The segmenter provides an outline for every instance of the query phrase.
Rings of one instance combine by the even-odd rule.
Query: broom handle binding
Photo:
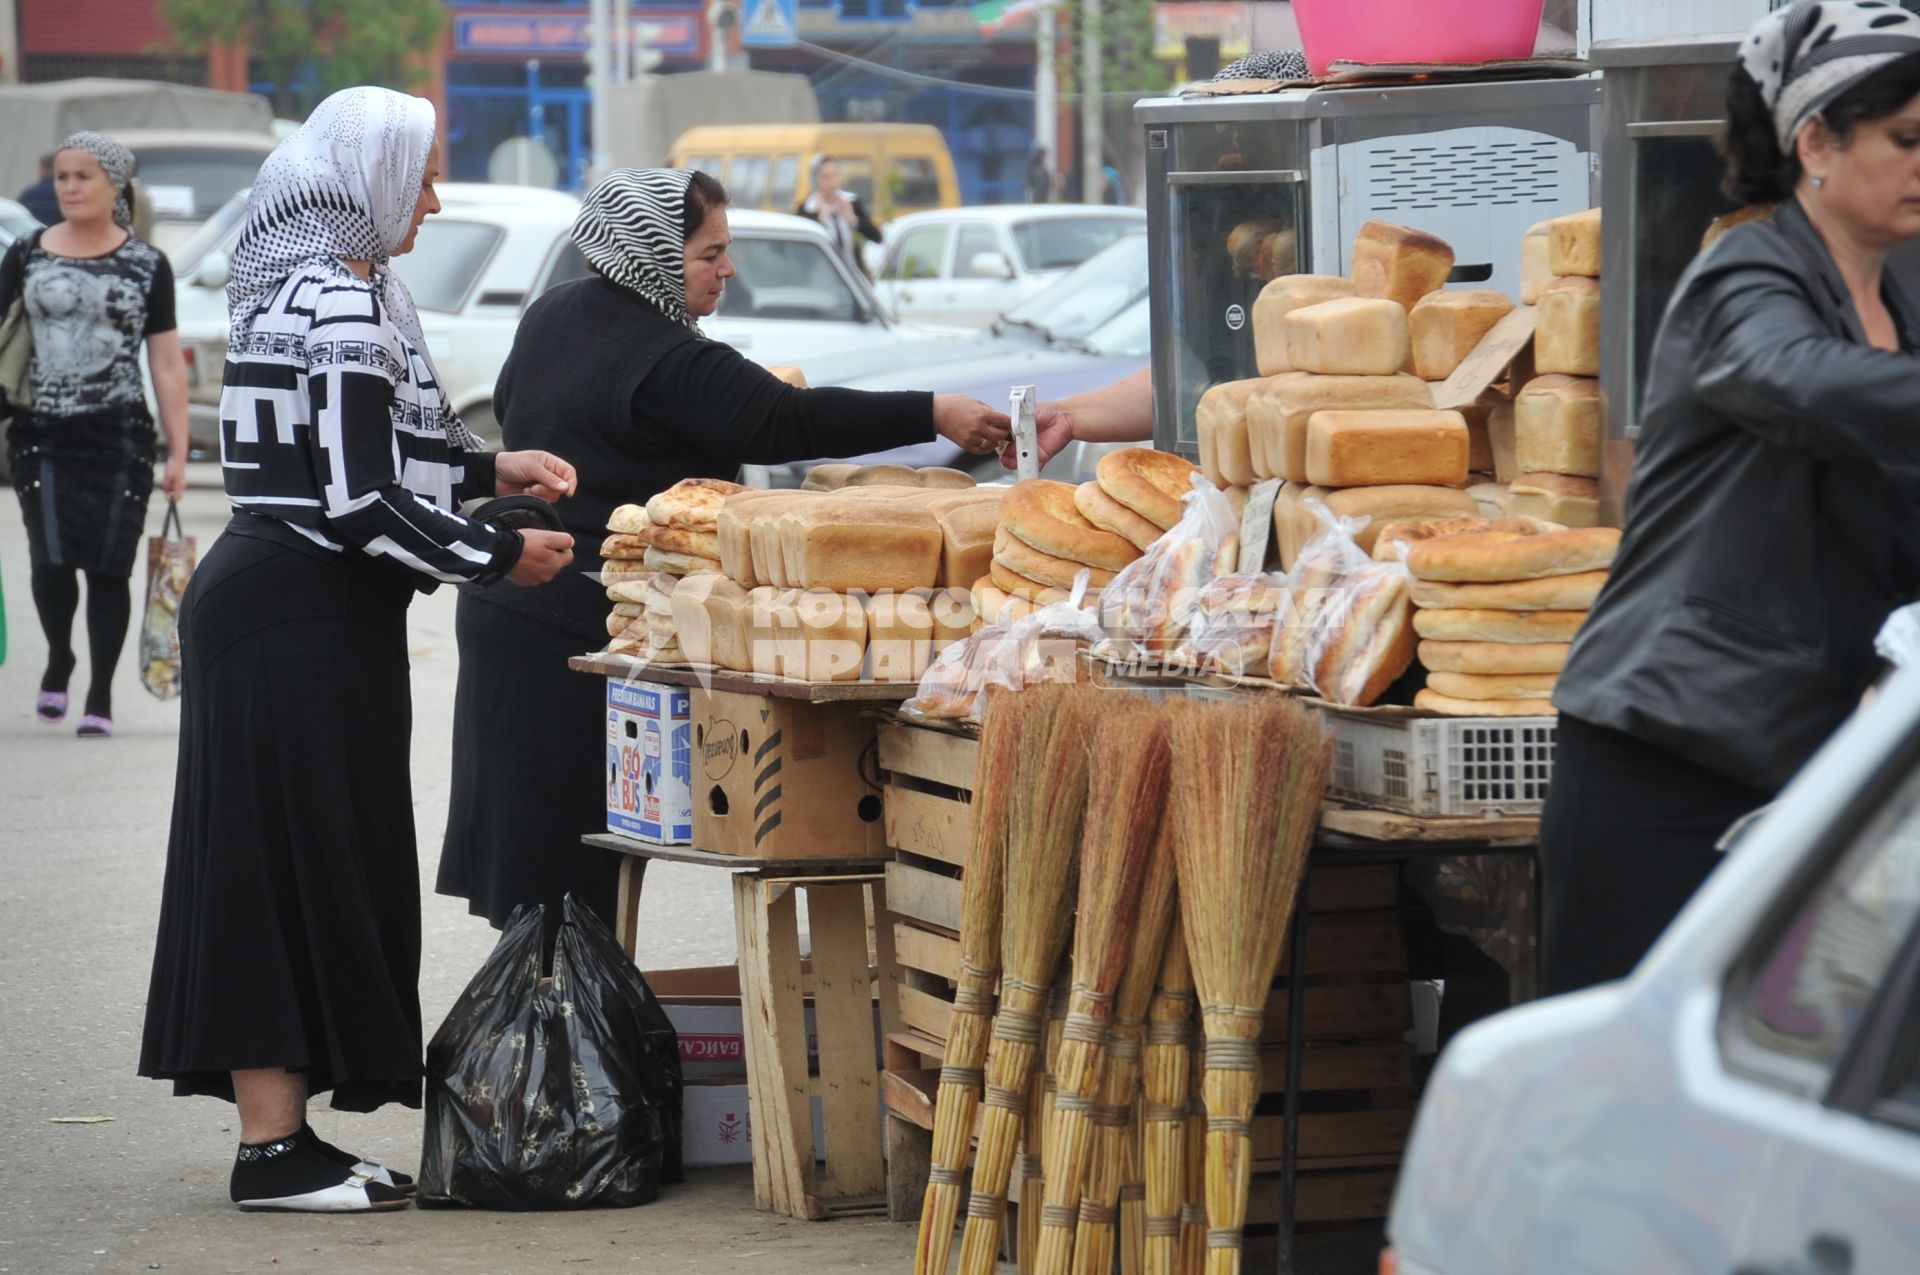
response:
[[[1145,1222],[1145,1237],[1150,1238],[1177,1238],[1181,1230],[1181,1220],[1177,1217],[1159,1217],[1149,1216]]]
[[[983,1194],[976,1191],[969,1198],[967,1212],[968,1218],[976,1218],[986,1221],[998,1221],[1003,1214],[1005,1203],[1004,1198]]]
[[[974,1090],[984,1085],[985,1069],[980,1067],[965,1067],[947,1064],[940,1068],[938,1082],[940,1086],[959,1085]]]
[[[1240,1249],[1243,1245],[1243,1237],[1241,1228],[1211,1228],[1207,1229],[1207,1248],[1212,1249]]]
[[[928,1178],[929,1183],[958,1186],[963,1182],[964,1170],[938,1164],[930,1166]]]
[[[1210,1037],[1205,1044],[1204,1068],[1211,1071],[1251,1072],[1258,1070],[1261,1045],[1260,1040],[1234,1037]]]
[[[1026,1094],[1010,1089],[990,1085],[986,1087],[982,1102],[985,1107],[994,1107],[1024,1113],[1029,1101]]]
[[[1073,1205],[1043,1205],[1041,1212],[1041,1224],[1043,1228],[1073,1229],[1079,1211]]]
[[[1144,1108],[1144,1120],[1148,1123],[1183,1123],[1188,1113],[1185,1105],[1170,1105],[1155,1103],[1147,1103]]]

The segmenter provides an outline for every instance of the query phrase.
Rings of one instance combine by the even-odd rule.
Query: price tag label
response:
[[[1284,479],[1274,478],[1259,482],[1250,489],[1240,528],[1240,552],[1238,571],[1243,574],[1255,574],[1262,571],[1272,547],[1272,525],[1274,504]]]

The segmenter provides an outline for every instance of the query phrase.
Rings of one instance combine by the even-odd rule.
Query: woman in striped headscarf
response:
[[[944,436],[975,454],[991,454],[1008,439],[1007,416],[965,396],[795,388],[699,330],[733,276],[725,189],[703,172],[618,170],[589,191],[572,233],[594,275],[549,290],[526,313],[494,394],[505,446],[559,451],[579,465],[580,490],[558,506],[583,563],[595,561],[615,506],[644,501],[687,477],[731,479],[743,463],[775,464],[816,457],[860,455]],[[567,657],[606,644],[607,595],[594,578],[577,569],[536,590],[463,590],[456,623],[460,648],[451,803],[437,886],[498,926],[519,903],[545,904],[551,933],[566,892],[612,921],[618,855],[582,848],[580,834],[605,828],[603,686],[566,669]]]

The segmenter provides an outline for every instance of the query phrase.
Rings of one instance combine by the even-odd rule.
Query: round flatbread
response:
[[[1429,673],[1426,686],[1437,694],[1460,699],[1483,700],[1508,700],[1549,699],[1558,680],[1558,673],[1484,675],[1438,671]]]
[[[656,526],[711,532],[715,530],[719,510],[727,497],[750,489],[726,480],[696,477],[684,479],[665,491],[657,494],[647,502],[647,513]]]
[[[1564,665],[1572,644],[1560,642],[1423,641],[1419,643],[1418,655],[1421,665],[1433,672],[1475,675],[1557,675]]]
[[[1541,699],[1494,700],[1468,700],[1442,694],[1430,689],[1423,689],[1415,694],[1414,708],[1441,715],[1465,717],[1512,717],[1555,716],[1557,711],[1549,700]]]
[[[608,529],[611,534],[643,534],[652,528],[652,521],[644,506],[635,504],[624,504],[615,508],[609,516]]]
[[[1070,590],[1079,572],[1088,572],[1090,587],[1103,587],[1114,578],[1114,572],[1051,556],[1027,544],[1003,525],[995,535],[994,558],[1021,575],[1046,585]]]
[[[1027,545],[1051,557],[1110,571],[1119,571],[1141,555],[1141,550],[1130,539],[1096,527],[1075,507],[1075,485],[1032,478],[1015,485],[999,503],[1002,526]]]
[[[1482,609],[1421,609],[1414,616],[1415,631],[1421,638],[1445,642],[1516,644],[1532,643],[1566,644],[1571,642],[1588,615],[1586,610],[1517,611]]]
[[[1100,459],[1096,468],[1096,479],[1103,491],[1115,500],[1165,530],[1170,528],[1180,519],[1184,499],[1192,490],[1192,475],[1198,471],[1196,466],[1176,455],[1147,448],[1130,448],[1110,453]]]
[[[1609,575],[1606,570],[1593,570],[1567,575],[1492,583],[1453,583],[1415,579],[1412,598],[1417,607],[1451,609],[1484,609],[1522,611],[1583,611],[1591,607]]]
[[[1164,533],[1158,525],[1116,501],[1103,490],[1095,480],[1078,484],[1074,492],[1075,506],[1084,518],[1096,527],[1123,537],[1143,551],[1149,549]]]

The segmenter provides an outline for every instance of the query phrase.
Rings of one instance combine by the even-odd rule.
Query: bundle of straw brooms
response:
[[[945,1275],[977,1108],[981,1127],[959,1263],[960,1275],[991,1275],[998,1250],[1015,1145],[1025,1135],[1029,1175],[1021,1267],[1038,1275],[1108,1275],[1118,1246],[1125,1275],[1233,1275],[1238,1272],[1249,1182],[1261,1019],[1311,842],[1330,755],[1329,738],[1306,707],[1283,697],[1160,706],[1144,698],[1072,685],[996,694],[985,715],[976,774],[971,850],[964,887],[961,976],[936,1105],[933,1156],[915,1275]],[[1049,1045],[1042,1015],[1070,935],[1074,936],[1071,987],[1066,1016]],[[1205,1102],[1204,1164],[1191,1164],[1187,1093],[1196,1079]],[[1206,1043],[1204,1075],[1189,1079],[1190,1019],[1196,994]],[[1055,1088],[1052,1102],[1040,1102],[1042,1072]]]

